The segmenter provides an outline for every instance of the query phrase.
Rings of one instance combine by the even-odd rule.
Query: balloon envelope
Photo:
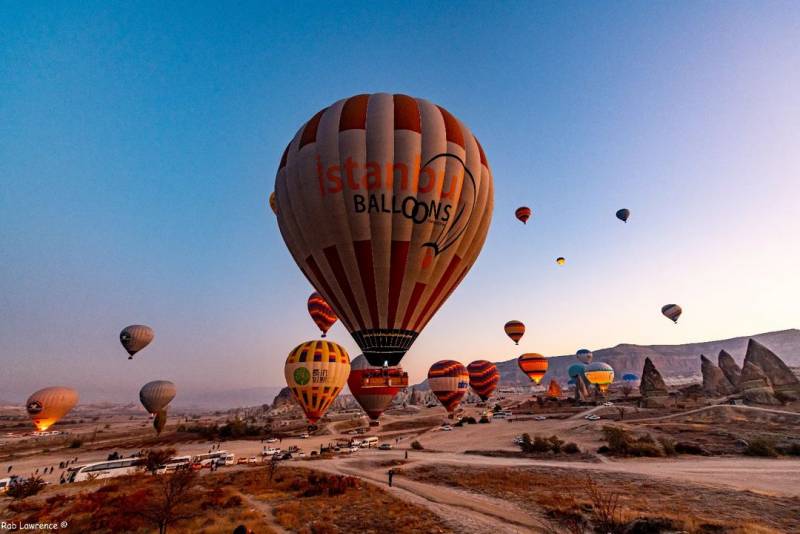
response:
[[[311,317],[322,333],[322,337],[326,337],[326,334],[329,329],[337,320],[337,316],[326,300],[317,292],[313,292],[309,297],[307,303],[308,311]]]
[[[280,211],[279,229],[297,265],[334,310],[372,365],[397,365],[421,331],[472,267],[485,241],[493,209],[493,181],[486,157],[476,138],[466,126],[447,111],[424,100],[401,95],[367,94],[343,99],[320,111],[301,127],[284,152],[276,175],[275,190]]]
[[[583,374],[586,370],[586,366],[581,364],[572,364],[568,369],[568,374],[571,378],[575,378]]]
[[[140,390],[139,395],[140,401],[149,414],[155,414],[161,410],[166,408],[169,403],[173,400],[176,394],[176,388],[173,382],[161,380],[148,382]]]
[[[507,335],[517,344],[523,336],[525,332],[525,325],[520,321],[512,320],[507,322],[504,326],[504,330]]]
[[[626,223],[630,215],[630,211],[624,208],[619,210],[616,213],[616,217],[622,221]]]
[[[529,207],[523,206],[516,209],[515,214],[516,218],[525,224],[526,224],[532,214],[532,210]]]
[[[448,413],[452,414],[466,393],[469,386],[469,375],[467,370],[461,363],[451,360],[443,360],[437,362],[430,367],[428,374],[428,384],[434,394],[447,411]]]
[[[467,367],[469,376],[469,384],[478,396],[484,401],[488,399],[494,391],[499,383],[500,375],[495,364],[486,360],[479,360],[471,362]]]
[[[133,355],[143,349],[150,344],[154,337],[154,333],[153,329],[145,325],[129,325],[120,332],[120,342],[129,354],[129,359],[132,359]]]
[[[556,260],[557,264],[560,265],[564,265],[565,263],[565,258],[563,257],[558,257]]]
[[[635,381],[639,380],[639,377],[635,374],[629,373],[622,375],[622,379],[625,381]]]
[[[586,367],[584,375],[589,382],[597,386],[603,393],[614,380],[614,370],[610,365],[604,362],[594,362]]]
[[[679,305],[675,304],[668,304],[663,306],[661,310],[662,314],[671,320],[676,324],[678,320],[682,313],[682,309]]]
[[[26,400],[26,409],[30,418],[38,430],[42,431],[46,430],[70,411],[77,403],[79,399],[77,391],[71,388],[65,387],[48,387],[35,392]]]
[[[593,358],[593,353],[587,349],[581,349],[577,351],[576,356],[578,360],[585,364],[590,364]]]
[[[533,381],[538,385],[546,373],[548,366],[548,360],[543,355],[536,353],[527,353],[521,355],[518,359],[518,364],[521,370]]]
[[[371,387],[362,387],[362,380],[364,371],[368,369],[380,369],[377,367],[371,366],[363,355],[358,355],[351,363],[351,367],[347,381],[348,387],[356,400],[362,408],[372,420],[377,420],[382,414],[391,404],[393,399],[401,388],[389,386]]]
[[[344,348],[333,342],[322,340],[315,340],[300,344],[288,354],[284,369],[285,378],[290,390],[304,411],[310,424],[315,424],[324,414],[344,386],[350,371],[350,362],[348,354]]]

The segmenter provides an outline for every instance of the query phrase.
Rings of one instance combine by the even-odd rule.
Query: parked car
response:
[[[445,425],[441,427],[442,432],[443,431],[452,431],[453,427],[449,425]]]
[[[301,440],[302,439],[307,439],[309,438],[309,434],[308,433],[304,433],[299,436]]]
[[[272,437],[267,439],[266,438],[266,443],[275,443],[279,441],[278,438]]]
[[[348,449],[350,453],[358,452],[360,448],[359,446],[350,446]]]
[[[272,456],[281,452],[281,448],[268,447],[264,447],[262,451],[262,455],[265,456]]]
[[[600,420],[602,418],[599,416],[594,414],[590,414],[585,417],[585,419],[592,421]]]
[[[609,401],[603,403],[603,406],[614,406],[614,403]]]
[[[547,419],[547,417],[542,415],[538,415],[533,418],[533,419],[537,421],[542,421]]]
[[[392,445],[389,443],[383,443],[378,446],[379,451],[380,450],[390,450],[392,449]]]

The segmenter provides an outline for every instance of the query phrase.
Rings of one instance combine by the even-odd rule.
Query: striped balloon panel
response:
[[[548,361],[543,355],[533,353],[522,354],[518,359],[518,364],[521,370],[532,380],[538,385],[546,373],[548,366]]]
[[[343,99],[320,111],[299,130],[283,154],[274,185],[280,210],[278,220],[281,233],[298,266],[335,311],[372,364],[397,365],[418,334],[467,273],[480,252],[489,227],[493,206],[492,176],[483,149],[467,127],[447,111],[424,100],[401,95],[373,94]]]
[[[303,409],[310,424],[316,423],[325,413],[344,386],[350,371],[350,361],[346,350],[338,344],[322,340],[314,340],[299,345],[288,355],[284,369],[285,377],[290,390]]]
[[[176,388],[173,382],[167,381],[160,380],[148,382],[141,388],[139,393],[140,401],[149,414],[155,414],[166,407],[174,398],[176,394]]]
[[[487,400],[491,395],[499,383],[500,375],[494,363],[484,360],[480,360],[470,363],[467,367],[470,386],[483,401]]]
[[[428,384],[431,390],[448,412],[452,413],[456,408],[467,391],[469,384],[469,375],[465,367],[458,362],[451,360],[444,360],[435,363],[430,369],[428,375]]]
[[[26,411],[39,432],[47,429],[64,416],[76,405],[79,399],[77,391],[71,388],[65,387],[48,387],[35,392],[26,400]]]
[[[365,369],[377,369],[377,367],[370,366],[366,359],[363,355],[360,355],[353,360],[347,383],[351,392],[358,403],[371,419],[377,420],[390,405],[393,399],[400,389],[399,387],[372,387],[366,388],[362,387],[362,378]]]
[[[329,329],[337,320],[337,316],[332,308],[318,292],[314,292],[309,297],[307,303],[308,311],[315,323],[321,331],[324,337]]]
[[[515,212],[515,216],[525,224],[530,217],[532,212],[530,208],[526,207],[519,207]]]
[[[131,325],[124,328],[120,334],[120,341],[127,352],[132,356],[147,346],[154,338],[154,331],[149,327],[145,325]]]
[[[519,321],[513,320],[506,323],[504,327],[505,333],[517,344],[525,332],[525,325]]]

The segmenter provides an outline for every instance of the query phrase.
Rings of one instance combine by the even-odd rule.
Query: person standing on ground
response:
[[[390,469],[388,472],[388,483],[389,487],[392,487],[392,483],[394,474],[395,474],[394,469]]]

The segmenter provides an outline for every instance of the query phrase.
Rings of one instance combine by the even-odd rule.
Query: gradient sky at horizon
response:
[[[72,385],[94,397],[133,396],[144,381],[164,378],[191,392],[282,385],[284,356],[299,342],[318,336],[304,306],[310,287],[289,256],[266,202],[282,150],[299,126],[324,105],[355,93],[387,91],[423,97],[443,106],[469,125],[483,143],[496,181],[495,215],[483,253],[467,278],[423,332],[402,363],[417,382],[435,360],[505,360],[527,351],[556,355],[621,343],[666,344],[709,340],[798,327],[800,244],[800,4],[788,2],[416,3],[263,3],[52,2],[7,4],[0,12],[0,369],[0,399],[17,398],[47,384]],[[120,328],[140,321],[156,328],[155,343],[130,363],[117,341]],[[502,325],[511,318],[524,321],[529,329],[518,348],[503,334]],[[677,327],[660,315],[661,305],[677,301],[686,310]],[[337,323],[329,337],[359,354],[349,334]],[[513,210],[524,203],[535,211],[526,227],[514,220]],[[633,211],[627,226],[613,218],[620,206]],[[555,266],[556,256],[566,256],[566,266]]]

